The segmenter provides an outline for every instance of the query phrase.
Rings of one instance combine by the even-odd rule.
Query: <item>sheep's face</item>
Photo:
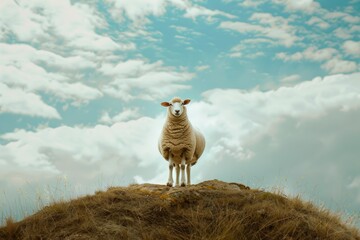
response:
[[[187,99],[183,101],[182,100],[178,98],[174,98],[172,101],[168,102],[162,102],[161,105],[165,107],[168,107],[171,114],[176,117],[180,117],[183,114],[184,110],[184,105],[186,105],[192,100],[188,99]]]

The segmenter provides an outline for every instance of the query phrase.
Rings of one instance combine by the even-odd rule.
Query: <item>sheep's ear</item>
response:
[[[170,105],[170,103],[168,102],[162,102],[161,105],[165,107],[169,107]]]
[[[183,101],[183,105],[188,105],[186,104],[190,103],[191,100],[190,99],[186,99]]]

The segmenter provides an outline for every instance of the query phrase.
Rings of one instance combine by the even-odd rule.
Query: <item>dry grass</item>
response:
[[[309,203],[304,202],[298,198],[288,198],[282,195],[249,189],[241,184],[229,183],[213,180],[189,187],[183,188],[170,188],[165,186],[148,184],[138,185],[132,185],[128,187],[110,188],[105,192],[98,192],[92,196],[88,196],[67,202],[60,202],[44,208],[37,213],[17,223],[9,219],[4,227],[0,228],[0,239],[68,239],[148,239],[167,240],[194,239],[239,240],[246,239],[250,240],[263,239],[291,240],[300,239],[305,240],[324,239],[328,240],[337,239],[349,239],[360,240],[360,235],[358,230],[341,222],[339,217],[324,209],[320,209]]]

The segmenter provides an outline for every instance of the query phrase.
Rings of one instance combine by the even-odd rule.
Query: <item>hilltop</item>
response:
[[[189,187],[178,187],[172,188],[162,185],[147,184],[133,185],[126,187],[112,187],[105,191],[100,191],[91,196],[87,196],[66,202],[59,202],[46,207],[21,221],[16,223],[8,219],[6,226],[0,227],[0,239],[60,239],[64,240],[115,239],[225,239],[252,239],[282,239],[291,240],[300,239],[304,240],[325,239],[349,239],[360,240],[360,235],[358,230],[341,222],[340,217],[325,209],[321,209],[308,202],[305,202],[298,198],[290,198],[280,194],[276,194],[260,190],[254,190],[239,183],[228,183],[216,180],[203,182]]]

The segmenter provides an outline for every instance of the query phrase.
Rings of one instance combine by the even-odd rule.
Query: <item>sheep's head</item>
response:
[[[192,100],[188,99],[182,100],[179,98],[175,97],[169,102],[162,102],[161,105],[165,107],[168,107],[171,114],[176,117],[180,117],[183,113],[185,108],[184,105],[186,105]]]

